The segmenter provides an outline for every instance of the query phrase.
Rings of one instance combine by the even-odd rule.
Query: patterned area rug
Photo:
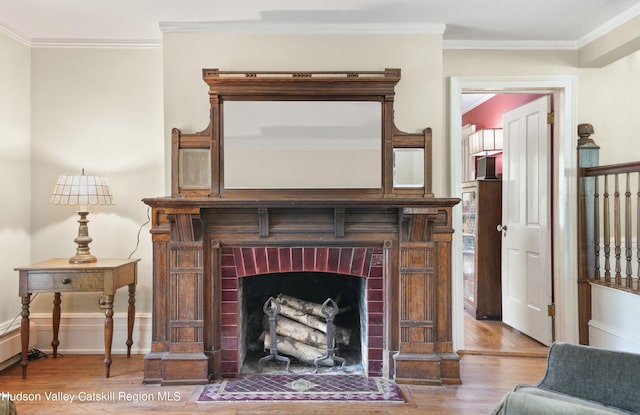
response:
[[[397,402],[405,402],[396,384],[392,381],[380,378],[370,378],[358,375],[293,375],[257,375],[234,379],[225,379],[217,383],[206,385],[198,399],[198,402],[278,401],[358,401],[367,402],[374,401]]]

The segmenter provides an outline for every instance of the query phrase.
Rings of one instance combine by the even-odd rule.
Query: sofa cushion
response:
[[[618,410],[589,402],[576,399],[567,400],[552,393],[544,394],[531,393],[531,390],[518,390],[508,394],[503,404],[501,413],[508,415],[594,415],[631,414],[628,412]]]

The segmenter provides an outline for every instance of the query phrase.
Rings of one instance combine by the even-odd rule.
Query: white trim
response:
[[[637,310],[640,306],[640,296],[628,292],[597,284],[591,284],[592,306],[592,315],[589,324],[589,344],[598,347],[616,350],[623,350],[636,353],[640,353],[640,339],[637,328],[637,319],[633,313],[624,312],[627,310]]]
[[[576,41],[557,41],[525,40],[443,40],[443,49],[460,49],[464,50],[468,49],[472,50],[475,49],[481,50],[485,49],[494,50],[576,50],[578,47]]]
[[[4,22],[0,21],[0,32],[28,47],[57,48],[101,48],[124,49],[158,49],[162,47],[162,41],[159,39],[87,39],[65,38],[31,38],[25,34],[20,32]]]
[[[0,21],[0,32],[17,41],[27,46],[31,46],[31,42],[29,37],[2,21]]]
[[[35,48],[82,48],[111,49],[160,49],[163,41],[154,39],[67,39],[45,38],[34,38],[30,40],[30,45]]]
[[[5,335],[7,335],[13,331],[20,329],[21,319],[19,315],[11,321],[7,321],[1,324],[0,325],[0,338],[1,338]]]
[[[554,126],[554,175],[553,232],[555,241],[553,250],[555,283],[554,288],[556,299],[556,340],[578,343],[577,262],[577,243],[576,239],[577,213],[577,189],[576,182],[577,172],[576,141],[574,137],[576,129],[577,76],[533,76],[531,77],[451,77],[449,92],[450,111],[449,116],[449,141],[451,158],[450,183],[451,197],[459,197],[461,193],[461,146],[460,139],[462,126],[461,97],[462,92],[527,92],[550,93],[554,95],[554,105],[558,122]],[[462,262],[462,244],[460,232],[454,232],[453,244],[452,273],[453,336],[454,350],[464,349],[463,292],[461,266]],[[454,229],[461,229],[461,208],[459,204],[454,208]]]
[[[62,354],[104,354],[104,323],[105,317],[103,313],[68,313],[61,316],[59,335],[60,346],[57,351]],[[152,328],[152,313],[135,313],[132,354],[145,354],[150,351]],[[48,313],[32,313],[29,320],[36,323],[37,337],[38,341],[36,347],[47,354],[52,352],[50,344],[52,337],[52,316]],[[127,318],[127,313],[115,313],[113,317],[114,327],[112,349],[113,354],[126,354]]]
[[[588,324],[589,326],[589,344],[596,347],[619,350],[622,350],[634,353],[639,353],[640,349],[640,337],[632,334],[628,331],[619,330],[618,328],[598,320],[590,320]]]
[[[444,35],[446,24],[418,23],[407,24],[373,23],[275,23],[253,22],[159,22],[161,32],[193,33],[198,32],[221,33],[285,34],[427,34]]]
[[[17,328],[13,328],[9,331],[1,335],[0,336],[0,371],[20,360],[21,359],[15,357],[21,353],[21,333],[20,335],[19,324]],[[28,347],[31,348],[37,343],[37,334],[35,330],[35,324],[30,321],[30,339]]]
[[[608,21],[594,30],[587,34],[577,40],[577,47],[580,48],[594,41],[599,38],[604,36],[636,17],[640,16],[640,3],[637,4],[621,14]]]

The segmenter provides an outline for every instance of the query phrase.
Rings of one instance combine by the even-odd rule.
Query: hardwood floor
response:
[[[28,400],[16,402],[19,415],[38,414],[130,414],[167,414],[274,415],[288,414],[297,415],[343,414],[352,415],[486,414],[496,405],[505,393],[518,383],[532,383],[541,378],[545,369],[545,359],[531,357],[464,355],[461,359],[461,369],[462,385],[429,386],[399,385],[407,403],[293,403],[286,402],[196,403],[203,386],[163,386],[142,384],[143,355],[135,355],[128,359],[122,355],[114,356],[110,378],[104,379],[103,356],[93,355],[74,355],[56,359],[50,358],[31,361],[27,380],[21,379],[21,367],[17,364],[0,374],[0,392],[26,395]],[[75,398],[72,402],[52,398],[63,398],[65,393]],[[102,400],[88,401],[86,397],[106,398]],[[150,395],[154,400],[143,400]],[[85,399],[80,401],[82,393]]]
[[[0,393],[21,394],[25,399],[16,401],[18,415],[39,414],[113,414],[117,413],[136,414],[153,413],[157,415],[205,414],[234,415],[279,415],[283,414],[302,415],[341,414],[350,415],[487,414],[498,403],[505,393],[518,383],[534,383],[544,375],[547,348],[499,322],[477,321],[470,317],[465,320],[465,350],[460,352],[462,385],[427,386],[399,385],[406,399],[406,403],[336,403],[284,402],[196,403],[203,386],[163,386],[142,384],[143,370],[143,355],[135,355],[128,359],[122,355],[114,355],[110,378],[104,379],[103,355],[73,355],[55,359],[51,357],[30,362],[27,380],[21,379],[21,366],[15,365],[0,373]],[[65,396],[74,398],[72,402],[64,400]]]
[[[500,321],[480,320],[475,320],[472,316],[465,312],[465,328],[465,345],[464,350],[458,352],[462,355],[476,354],[485,355],[508,356],[546,357],[548,352],[548,347],[504,324]]]

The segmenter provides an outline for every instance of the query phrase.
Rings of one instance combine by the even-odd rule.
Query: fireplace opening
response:
[[[269,338],[264,339],[265,333],[269,333],[268,318],[263,309],[264,304],[271,298],[284,297],[321,305],[328,299],[335,301],[339,309],[334,318],[336,333],[335,355],[345,359],[344,373],[363,373],[367,365],[367,311],[366,278],[340,274],[317,272],[290,272],[259,275],[239,278],[238,291],[238,355],[241,374],[280,372],[287,366],[283,362],[269,361],[260,366],[259,359],[270,355]],[[294,372],[308,372],[314,369],[313,359],[314,349],[309,349],[290,336],[282,336],[288,343],[288,347],[304,350],[303,357],[296,357],[279,350],[278,354],[290,358],[290,370]],[[339,364],[332,365],[329,361],[328,365],[320,365],[317,373],[342,371]],[[295,326],[291,330],[301,332],[308,329]],[[287,323],[291,320],[281,311],[279,318],[285,318]],[[326,345],[322,345],[322,351],[326,351]],[[280,329],[284,327],[284,323],[279,323]],[[304,313],[295,311],[297,316]],[[312,328],[308,331],[316,333]]]

